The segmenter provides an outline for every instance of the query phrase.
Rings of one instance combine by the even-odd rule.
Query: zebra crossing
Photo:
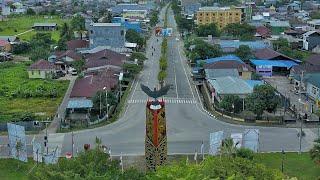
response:
[[[191,99],[175,98],[171,98],[169,99],[164,99],[165,103],[170,104],[195,104],[197,103],[195,99]],[[127,102],[130,104],[145,104],[147,100],[145,99],[132,99]]]

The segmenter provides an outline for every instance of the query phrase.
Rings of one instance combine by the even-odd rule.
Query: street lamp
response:
[[[102,89],[105,90],[106,96],[106,107],[107,119],[108,121],[108,104],[107,97],[108,93],[107,92],[107,88],[105,87]]]
[[[299,142],[299,154],[301,154],[302,148],[302,130],[303,132],[302,128],[303,124],[303,120],[301,116],[301,113],[299,113],[299,117],[298,115],[300,122],[300,127]],[[299,99],[299,104],[300,102],[303,106],[304,105],[304,101],[303,103],[300,97]],[[303,112],[303,108],[301,108],[301,112]]]
[[[281,168],[282,174],[284,171],[284,160],[285,152],[283,148],[282,150],[282,164]]]
[[[121,101],[122,92],[122,88],[121,83],[123,79],[123,74],[121,71],[120,74],[114,74],[114,75],[119,77],[119,82],[120,94],[119,98],[121,98],[119,100]]]

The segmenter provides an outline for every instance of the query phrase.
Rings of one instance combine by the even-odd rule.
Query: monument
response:
[[[166,125],[165,104],[164,100],[158,100],[158,98],[166,94],[170,88],[170,85],[165,86],[158,90],[154,89],[154,91],[152,91],[147,87],[141,84],[141,88],[148,96],[154,98],[151,100],[147,99],[146,108],[146,125],[145,146],[145,150],[146,168],[151,171],[155,171],[157,167],[165,163],[167,159],[167,146]]]

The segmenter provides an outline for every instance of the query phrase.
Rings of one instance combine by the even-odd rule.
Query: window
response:
[[[208,16],[209,16],[209,13],[205,14]]]
[[[121,31],[121,36],[125,35],[124,34],[124,31],[122,29]]]
[[[202,16],[202,13],[199,13],[199,16]]]
[[[236,13],[236,17],[237,16],[240,14]]]
[[[31,75],[34,75],[34,71],[31,71]]]
[[[92,30],[89,31],[91,32],[89,33],[94,34],[94,31]]]
[[[229,13],[230,16],[232,16],[232,13]]]
[[[242,76],[242,72],[239,72],[239,76]]]
[[[312,94],[316,95],[317,93],[317,88],[313,86],[312,89]]]
[[[40,76],[41,73],[39,69],[38,73]]]

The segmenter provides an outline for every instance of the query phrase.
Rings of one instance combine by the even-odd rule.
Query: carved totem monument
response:
[[[168,85],[158,90],[154,89],[154,91],[152,91],[147,87],[141,84],[141,88],[148,96],[153,98],[153,100],[148,100],[146,104],[146,125],[145,146],[145,150],[146,166],[147,170],[155,171],[157,167],[165,163],[167,159],[167,146],[166,125],[165,104],[164,100],[158,100],[158,98],[166,94],[171,87]]]

